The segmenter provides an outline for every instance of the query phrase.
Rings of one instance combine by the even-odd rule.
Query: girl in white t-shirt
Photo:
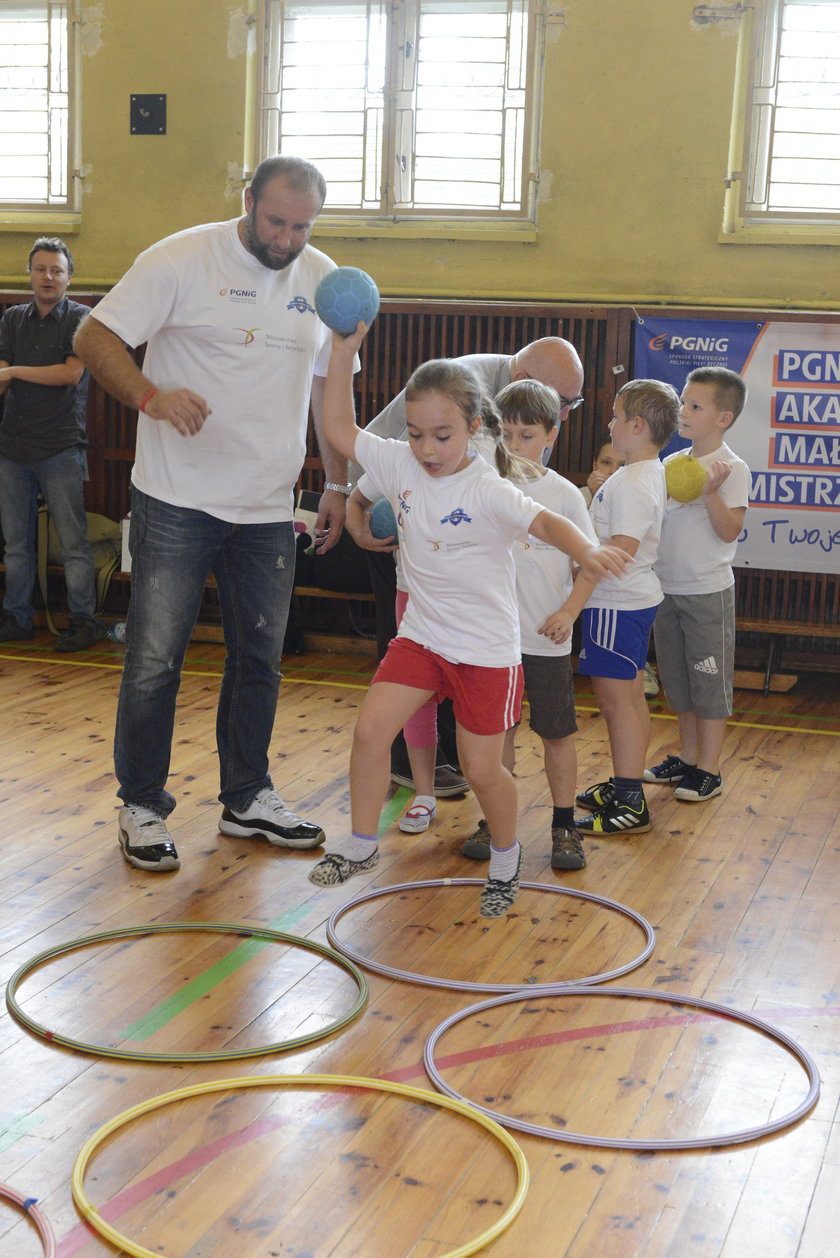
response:
[[[352,387],[353,363],[366,331],[363,324],[347,339],[335,334],[324,396],[324,429],[327,440],[341,454],[365,467],[393,506],[409,600],[397,637],[392,641],[363,702],[355,727],[350,768],[352,834],[330,844],[309,879],[321,887],[339,884],[378,865],[377,828],[388,785],[390,743],[409,718],[433,696],[453,700],[461,769],[479,801],[493,838],[489,875],[481,894],[480,915],[493,918],[508,912],[518,893],[521,853],[516,836],[516,783],[501,761],[506,730],[518,720],[522,689],[518,614],[512,544],[528,532],[568,553],[591,580],[622,571],[628,557],[616,546],[597,547],[568,521],[535,503],[505,477],[517,463],[502,445],[498,414],[469,368],[453,360],[438,360],[419,367],[407,385],[407,442],[381,439],[356,427]],[[483,423],[496,440],[499,474],[469,446]]]

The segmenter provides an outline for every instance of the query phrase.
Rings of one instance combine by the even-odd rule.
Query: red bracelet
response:
[[[139,411],[144,411],[151,398],[159,392],[159,388],[153,387],[143,396],[138,408]]]

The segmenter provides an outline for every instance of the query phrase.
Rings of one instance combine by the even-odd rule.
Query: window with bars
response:
[[[266,0],[260,102],[260,156],[281,152],[306,157],[322,170],[329,188],[328,213],[384,219],[457,218],[527,219],[532,216],[540,54],[534,0]]]
[[[11,210],[71,209],[70,150],[72,118],[72,66],[71,43],[73,35],[69,3],[50,0],[0,0],[0,208]]]
[[[792,225],[840,224],[840,0],[766,0],[755,10],[751,80],[748,89],[747,128],[741,209],[745,223]]]

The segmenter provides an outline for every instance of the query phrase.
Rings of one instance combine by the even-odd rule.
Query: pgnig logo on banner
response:
[[[650,350],[658,352],[666,349],[670,351],[701,352],[707,353],[711,352],[725,354],[729,352],[729,341],[727,337],[691,335],[683,336],[660,333],[648,340],[648,346]]]

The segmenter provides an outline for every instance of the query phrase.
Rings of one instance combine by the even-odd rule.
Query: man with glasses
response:
[[[554,388],[560,397],[561,407],[559,420],[561,424],[582,404],[583,368],[575,346],[561,337],[544,337],[528,344],[512,355],[498,354],[476,354],[463,356],[456,360],[470,367],[492,398],[511,382],[532,379]],[[390,640],[397,632],[395,613],[395,569],[391,554],[367,551],[375,599],[378,655],[383,656]],[[453,721],[449,720],[448,701],[439,707],[439,742],[435,781],[435,796],[442,797],[463,794],[469,788],[458,770]],[[367,426],[367,430],[383,438],[406,439],[406,415],[404,389]],[[413,787],[405,744],[401,735],[395,741],[392,753],[392,780],[400,785]]]

